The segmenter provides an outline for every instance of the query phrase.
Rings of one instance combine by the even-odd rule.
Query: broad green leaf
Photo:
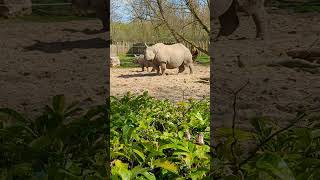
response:
[[[115,160],[115,164],[111,169],[112,176],[113,175],[119,175],[122,179],[123,180],[130,180],[132,178],[132,174],[128,169],[128,164],[123,163],[119,160]]]
[[[45,147],[49,145],[51,142],[52,144],[52,140],[49,136],[45,135],[46,136],[41,136],[38,138],[33,140],[29,145],[29,147],[39,150],[40,150]]]
[[[189,151],[188,147],[183,146],[175,144],[167,144],[160,146],[159,150],[162,151],[162,150],[171,148],[176,150],[180,150],[184,151],[189,152]]]
[[[156,180],[156,179],[155,175],[149,172],[143,172],[142,175],[148,180]]]
[[[88,110],[84,116],[84,118],[88,119],[89,120],[90,120],[98,115],[101,115],[99,114],[104,113],[105,109],[104,110],[103,106],[95,106],[93,107],[92,107]]]
[[[275,177],[277,177],[282,180],[295,180],[295,178],[292,172],[285,161],[282,158],[275,154],[269,153],[265,154],[256,162],[256,164],[257,168],[262,171],[264,171]]]
[[[138,178],[136,177],[139,175],[143,175],[141,176],[146,177],[142,179],[152,180],[156,180],[155,176],[151,173],[147,171],[149,170],[140,166],[137,166],[135,167],[131,170],[132,174],[132,179]]]
[[[53,97],[52,105],[55,112],[60,113],[58,114],[62,114],[64,110],[65,103],[65,99],[64,95],[57,95]]]
[[[156,167],[160,167],[164,169],[174,173],[177,174],[178,174],[178,167],[173,163],[167,160],[163,159],[158,159],[154,161],[153,164]]]
[[[30,122],[30,121],[21,114],[14,110],[9,108],[0,108],[0,113],[6,114],[7,115],[13,118],[17,121],[21,123],[26,124]]]
[[[129,160],[131,160],[130,156],[127,155],[123,153],[119,152],[111,152],[111,157],[115,158],[120,156],[121,158],[121,156],[127,158]]]
[[[145,161],[145,157],[143,153],[136,149],[133,149],[134,152],[144,161]]]
[[[136,128],[128,125],[125,125],[122,129],[123,139],[125,144],[128,144],[131,138],[131,135],[133,131],[133,130]]]
[[[320,138],[320,129],[316,129],[315,131],[314,129],[311,133],[311,137],[315,139],[316,138]]]

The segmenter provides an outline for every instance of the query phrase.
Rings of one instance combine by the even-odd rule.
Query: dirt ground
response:
[[[106,73],[107,42],[104,33],[96,33],[101,27],[100,22],[95,20],[87,21],[58,22],[50,23],[29,22],[13,21],[0,21],[0,95],[0,106],[18,109],[19,111],[30,115],[36,113],[47,104],[50,103],[51,97],[58,94],[65,94],[68,102],[76,100],[80,101],[86,99],[83,105],[90,105],[98,103],[103,103],[105,99]]]
[[[163,99],[169,99],[175,101],[181,101],[185,100],[189,98],[199,99],[208,98],[210,91],[208,78],[210,75],[210,66],[195,65],[194,68],[195,73],[190,76],[188,67],[183,73],[179,74],[177,69],[169,69],[165,72],[169,75],[159,76],[154,72],[141,72],[142,68],[111,68],[111,95],[115,96],[124,95],[129,91],[136,94],[140,94],[146,91],[152,96]]]
[[[239,29],[229,39],[216,42],[215,47],[213,69],[213,73],[211,77],[214,79],[213,92],[216,96],[214,103],[215,111],[217,121],[217,125],[230,126],[233,114],[233,102],[234,92],[249,82],[249,84],[239,93],[237,103],[237,118],[240,122],[240,127],[246,128],[249,118],[256,116],[264,116],[272,118],[281,124],[287,124],[289,120],[296,117],[297,112],[314,109],[320,110],[320,68],[298,68],[298,65],[286,66],[280,66],[279,63],[285,61],[294,61],[291,57],[286,56],[285,51],[295,48],[301,48],[320,47],[319,35],[320,31],[320,14],[314,13],[297,14],[289,13],[283,11],[273,10],[271,16],[271,33],[270,40],[266,42],[254,39],[255,33],[253,22],[246,17],[241,17],[242,22]]]
[[[314,13],[296,14],[288,13],[284,11],[271,10],[271,39],[268,43],[254,38],[255,30],[252,20],[242,15],[240,27],[233,35],[215,43],[213,70],[212,77],[215,81],[213,87],[215,98],[216,115],[221,125],[229,125],[232,115],[232,91],[237,89],[249,80],[250,82],[239,95],[239,100],[237,104],[239,121],[244,122],[250,117],[258,115],[271,116],[280,122],[284,119],[294,117],[299,109],[315,107],[320,105],[320,71],[312,73],[298,68],[291,68],[280,66],[269,66],[284,60],[291,60],[283,52],[289,49],[299,47],[320,46],[315,40],[319,38],[320,28],[320,14]],[[106,52],[104,34],[95,34],[94,29],[100,29],[100,21],[79,21],[52,23],[13,22],[9,21],[0,22],[0,101],[1,107],[14,107],[26,113],[37,112],[53,95],[63,93],[72,100],[75,99],[79,100],[88,98],[88,104],[104,101],[107,78],[105,74]],[[111,96],[124,95],[128,90],[137,94],[147,90],[150,95],[160,98],[167,98],[177,102],[190,97],[197,98],[209,97],[210,86],[204,78],[209,78],[209,67],[196,65],[193,76],[188,74],[188,68],[183,74],[177,75],[177,70],[168,70],[169,76],[158,77],[146,72],[142,73],[140,68],[111,68]],[[240,67],[236,57],[239,56],[242,66]]]

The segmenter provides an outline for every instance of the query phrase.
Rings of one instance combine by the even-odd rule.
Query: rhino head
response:
[[[149,46],[145,43],[146,48],[144,54],[144,56],[145,60],[150,61],[152,61],[155,57],[156,54],[154,49],[151,45],[151,47]]]

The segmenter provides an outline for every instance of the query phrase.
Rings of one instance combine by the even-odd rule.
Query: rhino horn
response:
[[[149,46],[145,43],[143,44],[147,47]]]

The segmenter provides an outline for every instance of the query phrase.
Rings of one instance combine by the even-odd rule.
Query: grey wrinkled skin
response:
[[[146,60],[148,61],[152,61],[156,70],[159,75],[160,73],[160,67],[161,69],[161,74],[164,75],[166,69],[173,69],[177,68],[179,69],[178,73],[182,73],[188,66],[191,75],[193,72],[193,62],[192,55],[189,49],[184,46],[183,44],[179,43],[170,45],[166,45],[162,43],[158,43],[152,46],[147,46],[147,47],[144,54]]]
[[[152,61],[149,61],[145,60],[144,55],[134,55],[135,57],[134,61],[133,62],[133,63],[138,64],[141,66],[142,70],[143,73],[145,66],[147,70],[148,73],[149,71],[149,67],[153,67],[152,68],[151,72],[155,71],[154,65]]]
[[[265,5],[267,0],[213,0],[213,7],[214,5],[213,12],[214,16],[219,18],[219,21],[221,25],[220,31],[218,36],[229,36],[238,28],[239,24],[239,20],[237,12],[240,11],[245,12],[252,17],[255,24],[256,30],[256,38],[266,39],[269,33],[268,31],[270,22],[268,15],[265,9]]]
[[[87,15],[90,12],[95,12],[97,18],[101,20],[103,26],[102,31],[104,31],[104,33],[107,29],[108,18],[107,5],[107,1],[105,0],[72,0],[72,6],[74,10],[83,15]]]

